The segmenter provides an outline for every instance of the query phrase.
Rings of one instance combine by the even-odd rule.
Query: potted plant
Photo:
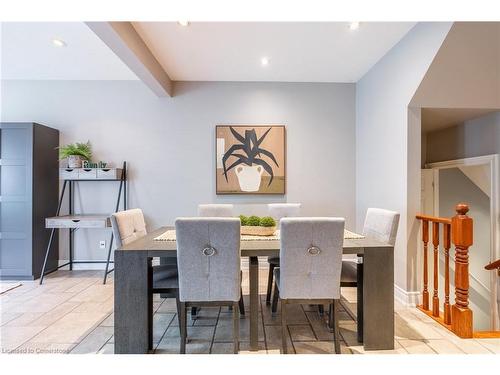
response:
[[[59,154],[60,160],[67,159],[68,163],[68,168],[82,168],[82,160],[90,160],[92,155],[91,146],[89,141],[86,143],[75,143],[66,145],[59,148]]]
[[[269,158],[277,166],[279,166],[274,155],[269,151],[260,146],[269,132],[273,128],[269,128],[259,139],[257,137],[255,129],[249,130],[245,130],[245,135],[243,136],[230,126],[229,128],[232,134],[240,143],[232,145],[224,155],[222,159],[224,172],[223,173],[227,182],[228,178],[227,173],[234,168],[241,190],[245,192],[254,192],[259,190],[261,181],[261,176],[265,170],[270,176],[270,180],[268,186],[272,183],[274,176],[273,170],[269,163],[263,157]],[[231,165],[227,166],[227,161],[232,156],[238,158]]]
[[[241,234],[246,235],[268,236],[272,236],[276,231],[276,222],[273,218],[268,216],[264,217],[253,216],[247,217],[243,215],[240,215],[241,227]]]

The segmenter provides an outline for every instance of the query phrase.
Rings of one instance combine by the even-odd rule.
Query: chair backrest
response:
[[[147,234],[145,222],[143,213],[141,209],[131,209],[124,211],[118,212],[111,215],[111,222],[115,241],[117,248],[137,240]]]
[[[237,302],[240,298],[240,218],[178,218],[175,223],[177,244],[177,255],[179,286],[179,297],[182,302],[229,301]]]
[[[364,236],[376,239],[380,241],[394,246],[396,239],[400,215],[399,213],[383,209],[375,208],[368,208],[364,223],[363,232]]]
[[[281,243],[280,256],[280,297],[284,299],[340,299],[340,279],[342,263],[342,254],[345,218],[319,218],[283,218],[280,222]]]
[[[281,219],[285,217],[295,217],[300,216],[301,207],[301,203],[274,203],[272,204],[268,204],[268,211],[270,216],[279,221]]]
[[[234,207],[233,204],[199,204],[198,207],[198,216],[203,217],[233,217],[233,211]]]

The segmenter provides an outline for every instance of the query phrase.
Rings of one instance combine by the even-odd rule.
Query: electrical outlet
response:
[[[106,245],[106,241],[105,240],[101,240],[99,243],[99,248],[101,249],[105,249]]]

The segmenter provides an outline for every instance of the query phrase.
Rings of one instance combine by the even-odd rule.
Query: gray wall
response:
[[[355,84],[261,83],[179,83],[174,98],[157,98],[139,81],[3,81],[2,86],[1,111],[2,121],[36,121],[60,129],[62,143],[90,140],[94,148],[95,159],[118,163],[125,159],[130,163],[130,206],[144,209],[149,229],[172,223],[177,216],[195,215],[198,203],[225,202],[244,204],[260,204],[279,201],[302,202],[305,215],[335,215],[347,217],[347,227],[353,227],[355,222]],[[248,196],[216,196],[214,176],[215,156],[215,124],[283,124],[287,125],[287,195],[270,197]],[[76,192],[77,206],[82,203],[86,213],[112,211],[117,185],[107,182],[100,186],[84,182]],[[77,258],[103,258],[106,252],[97,248],[99,240],[107,238],[110,232],[76,232],[77,242]]]
[[[427,133],[426,160],[428,163],[466,158],[500,153],[500,112],[496,112],[473,120],[467,121],[460,125],[433,132]]]
[[[409,249],[418,241],[410,236],[414,227],[414,218],[420,202],[419,196],[420,184],[420,128],[409,127],[410,116],[417,118],[420,112],[409,113],[409,104],[427,70],[451,27],[451,23],[419,23],[368,72],[358,83],[356,89],[356,206],[358,230],[362,225],[363,219],[368,207],[379,207],[396,210],[401,213],[401,217],[395,251],[395,270],[396,298],[406,301],[409,291],[415,296],[420,288],[414,271],[416,262],[416,249]],[[415,185],[408,186],[408,182],[413,180]]]

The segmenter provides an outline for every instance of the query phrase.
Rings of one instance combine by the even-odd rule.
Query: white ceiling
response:
[[[61,23],[55,22],[20,22],[10,23],[2,22],[1,27],[1,79],[37,80],[134,80],[138,78],[84,23],[76,22]],[[67,43],[67,47],[56,47],[51,43],[54,38],[62,39]]]
[[[415,23],[375,22],[361,23],[360,28],[354,31],[349,29],[349,23],[343,22],[314,23],[294,22],[247,23],[201,22],[194,22],[185,28],[174,22],[133,22],[134,26],[162,66],[173,80],[200,81],[284,81],[307,82],[356,82],[389,50],[413,27]],[[269,65],[263,68],[259,60],[266,55],[270,60]]]
[[[286,81],[309,82],[355,82],[365,74],[382,56],[404,36],[415,23],[361,23],[359,30],[351,31],[346,22],[312,23],[292,22],[250,23],[195,22],[184,28],[175,22],[133,22],[134,26],[165,70],[173,80],[202,81]],[[44,80],[136,80],[135,74],[83,23],[31,22],[1,23],[1,79]],[[51,43],[54,38],[60,38],[67,43],[67,47],[57,48]],[[261,67],[260,59],[265,56],[271,60],[267,67]]]

